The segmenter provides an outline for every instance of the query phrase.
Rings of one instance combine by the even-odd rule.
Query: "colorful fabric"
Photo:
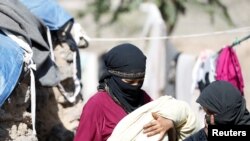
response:
[[[216,72],[216,80],[223,80],[227,81],[231,83],[240,90],[241,94],[244,95],[243,91],[244,85],[243,76],[241,70],[240,64],[238,60],[237,56],[235,52],[232,47],[226,46],[228,47],[223,48],[219,54],[218,59],[217,57]]]

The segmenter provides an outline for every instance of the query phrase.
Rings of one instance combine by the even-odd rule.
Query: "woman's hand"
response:
[[[205,125],[204,129],[207,136],[208,134],[208,125],[215,125],[215,123],[214,114],[209,114],[211,115],[207,114],[205,116]]]
[[[156,113],[152,113],[152,115],[154,119],[154,120],[145,125],[144,125],[143,129],[143,133],[146,134],[147,134],[148,137],[153,136],[157,134],[160,134],[160,136],[159,140],[162,140],[163,139],[165,134],[168,130],[173,128],[174,126],[173,121],[169,119],[162,117],[158,114]]]

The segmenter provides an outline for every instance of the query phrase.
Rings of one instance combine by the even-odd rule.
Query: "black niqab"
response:
[[[146,57],[139,48],[131,44],[127,43],[123,44],[121,44],[111,49],[104,57],[104,70],[99,81],[100,85],[99,84],[99,89],[104,89],[105,85],[106,86],[108,87],[108,91],[112,98],[122,106],[127,113],[129,113],[133,111],[137,108],[144,104],[144,92],[145,91],[141,90],[142,83],[135,86],[126,83],[121,80],[122,78],[131,79],[143,79],[145,74],[146,62]]]
[[[205,88],[201,93],[197,100],[198,103],[202,106],[215,113],[215,124],[222,124],[243,125],[250,125],[250,115],[247,109],[246,108],[246,102],[244,98],[241,94],[239,90],[230,83],[226,81],[214,81]]]

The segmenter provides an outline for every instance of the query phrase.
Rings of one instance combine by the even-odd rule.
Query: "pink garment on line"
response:
[[[227,46],[221,50],[217,59],[216,70],[216,80],[223,80],[227,81],[231,83],[240,90],[241,94],[244,95],[243,91],[244,85],[243,76],[241,70],[240,64],[239,62],[236,54],[232,47],[228,46]]]

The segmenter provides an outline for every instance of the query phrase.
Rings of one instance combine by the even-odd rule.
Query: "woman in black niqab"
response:
[[[214,113],[214,120],[215,124],[222,124],[241,125],[250,125],[250,116],[249,112],[246,107],[246,102],[244,98],[241,94],[240,91],[229,82],[225,81],[215,81],[208,85],[202,92],[198,98],[197,101],[201,106],[207,109],[213,113]]]
[[[206,117],[211,117],[211,114],[214,118],[214,121],[206,119],[207,124],[211,124],[212,123],[216,125],[250,125],[250,116],[249,112],[246,107],[246,102],[244,98],[241,94],[239,90],[229,82],[220,80],[213,82],[206,87],[205,87],[196,101],[205,109],[206,113]],[[183,141],[207,141],[207,126],[204,127],[206,128],[203,128],[196,133],[190,136]]]
[[[143,81],[145,75],[146,61],[146,57],[139,48],[133,45],[128,43],[124,43],[117,46],[111,49],[104,57],[104,69],[100,79],[99,78],[99,83],[98,90],[106,89],[108,92],[117,103],[121,105],[126,112],[129,113],[133,111],[144,104],[144,96],[143,96],[145,92],[141,89]],[[137,79],[142,80],[137,85],[133,85],[125,83],[122,79]]]

